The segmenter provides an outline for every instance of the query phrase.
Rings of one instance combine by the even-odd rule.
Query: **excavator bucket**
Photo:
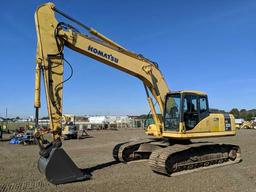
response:
[[[50,153],[49,157],[45,158],[41,156],[39,159],[38,164],[38,168],[41,173],[45,174],[46,177],[48,181],[56,185],[61,184],[79,181],[90,179],[91,175],[85,173],[84,174],[82,170],[78,168],[65,151],[61,148],[53,148],[51,152]]]

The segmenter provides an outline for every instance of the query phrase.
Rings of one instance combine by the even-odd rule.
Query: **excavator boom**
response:
[[[48,112],[50,120],[50,132],[53,137],[53,141],[46,145],[42,143],[44,132],[37,131],[36,135],[40,149],[39,170],[44,173],[49,181],[56,184],[84,179],[88,177],[79,170],[61,147],[61,142],[60,138],[62,133],[62,109],[63,81],[64,47],[67,47],[86,56],[90,57],[103,63],[136,77],[142,81],[145,87],[149,104],[155,123],[153,126],[155,128],[152,134],[160,138],[163,124],[162,120],[157,114],[152,99],[149,94],[149,90],[158,104],[161,114],[163,114],[165,95],[170,91],[157,64],[139,54],[134,53],[129,51],[93,29],[84,25],[57,9],[53,3],[48,3],[41,6],[36,10],[35,17],[37,36],[36,77],[35,75],[35,99],[34,104],[36,111],[36,127],[38,127],[38,120],[40,104],[41,80],[43,75],[44,86],[45,88]],[[55,13],[60,14],[80,26],[86,29],[91,36],[86,35],[81,33],[72,26],[56,20]]]
[[[106,64],[138,78],[144,83],[146,89],[149,89],[157,102],[161,113],[163,113],[163,107],[166,95],[169,91],[168,85],[167,85],[161,72],[156,63],[153,62],[141,55],[133,53],[123,48],[119,45],[92,29],[87,27],[94,37],[90,37],[79,32],[73,27],[67,24],[58,22],[55,17],[55,10],[62,14],[64,14],[55,8],[54,4],[48,3],[38,8],[35,14],[35,18],[36,24],[38,41],[37,46],[35,93],[35,107],[36,109],[40,107],[40,86],[41,74],[43,74],[47,100],[48,112],[50,115],[50,125],[55,136],[61,134],[60,127],[61,129],[62,100],[63,66],[64,56],[63,52],[65,46],[75,51],[85,55]],[[160,119],[153,112],[154,120],[160,127],[162,123]],[[151,112],[155,111],[154,106],[150,104]],[[149,95],[148,96],[149,102],[151,102]]]

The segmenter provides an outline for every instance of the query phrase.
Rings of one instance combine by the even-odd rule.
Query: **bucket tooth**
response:
[[[80,169],[75,164],[68,155],[62,148],[53,148],[50,153],[49,157],[45,158],[41,156],[38,161],[38,168],[41,173],[45,174],[46,177],[48,181],[55,185],[73,182],[80,181],[88,179],[90,179],[91,175],[85,173]]]

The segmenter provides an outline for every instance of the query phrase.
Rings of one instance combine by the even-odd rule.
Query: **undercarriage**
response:
[[[152,170],[157,173],[162,174],[169,176],[173,176],[200,170],[203,169],[217,167],[237,163],[241,161],[241,152],[239,146],[230,144],[219,144],[208,142],[195,142],[193,143],[187,140],[183,141],[176,141],[165,139],[141,139],[143,140],[132,141],[118,144],[114,147],[113,152],[113,156],[115,160],[126,163],[126,162],[139,160],[144,159],[149,159],[149,164]]]

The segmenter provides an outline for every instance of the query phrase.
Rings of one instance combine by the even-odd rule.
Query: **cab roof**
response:
[[[181,90],[183,91],[179,91],[171,92],[171,94],[179,93],[180,94],[187,94],[192,93],[190,94],[204,95],[208,95],[204,92],[193,90]]]

